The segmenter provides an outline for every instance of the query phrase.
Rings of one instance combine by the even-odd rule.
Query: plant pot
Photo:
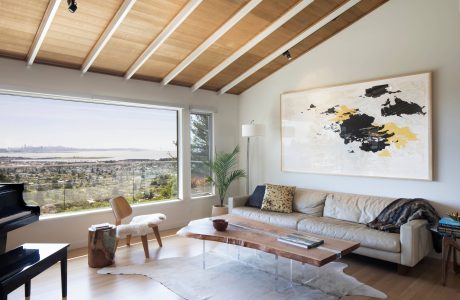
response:
[[[212,209],[212,213],[211,216],[213,217],[222,215],[227,214],[228,214],[228,207],[224,206],[213,205]]]

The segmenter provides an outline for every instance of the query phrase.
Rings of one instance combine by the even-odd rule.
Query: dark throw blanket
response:
[[[368,227],[379,230],[384,231],[399,233],[402,225],[412,220],[419,219],[426,219],[430,225],[436,224],[440,218],[435,209],[429,204],[427,200],[417,198],[411,199],[400,198],[392,202],[379,214],[375,220],[367,224]]]

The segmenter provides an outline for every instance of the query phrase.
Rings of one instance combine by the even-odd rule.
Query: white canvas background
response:
[[[431,99],[431,90],[430,73],[420,74],[354,84],[282,94],[281,99],[282,169],[286,171],[348,175],[404,178],[431,180],[431,174]],[[323,128],[332,124],[334,115],[320,114],[335,105],[345,105],[350,108],[358,108],[360,113],[364,113],[375,118],[373,125],[382,125],[393,121],[398,127],[408,127],[417,136],[417,140],[408,142],[405,147],[399,149],[392,145],[386,148],[391,152],[391,157],[381,157],[378,152],[367,152],[359,149],[359,142],[345,144],[339,133]],[[381,116],[381,107],[389,98],[393,105],[395,96],[405,101],[416,103],[424,108],[425,115]],[[401,90],[401,93],[391,94],[385,94],[377,98],[363,97],[366,88],[389,83],[389,90],[394,91]],[[309,110],[311,103],[317,107]]]

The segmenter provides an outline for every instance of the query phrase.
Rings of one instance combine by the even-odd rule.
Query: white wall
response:
[[[248,90],[240,96],[240,122],[246,123],[253,119],[258,123],[266,124],[266,136],[256,140],[251,161],[252,185],[265,182],[294,185],[302,187],[366,194],[399,197],[423,197],[433,201],[436,208],[443,212],[453,208],[460,209],[460,195],[459,191],[460,151],[460,13],[458,0],[391,0],[332,38]],[[401,75],[425,71],[433,71],[433,146],[434,178],[433,182],[308,174],[282,172],[280,164],[280,94],[286,92]],[[243,152],[246,142],[241,139]],[[245,166],[245,157],[240,162]]]
[[[219,96],[212,92],[202,91],[191,93],[189,89],[181,87],[171,86],[162,87],[156,83],[137,80],[125,81],[123,78],[91,73],[81,76],[79,71],[41,65],[34,65],[30,68],[26,68],[25,62],[0,58],[0,89],[7,89],[92,98],[112,99],[142,103],[149,103],[173,105],[186,107],[183,115],[188,118],[188,107],[210,109],[216,111],[214,122],[215,148],[220,151],[231,151],[239,141],[238,106],[238,97],[231,95]],[[16,230],[8,234],[8,249],[24,242],[64,242],[71,243],[72,248],[83,247],[87,242],[87,229],[90,225],[105,222],[114,222],[110,208],[92,213],[76,214],[66,217],[41,218],[39,222]],[[169,219],[159,229],[175,228],[187,224],[189,220],[204,217],[210,215],[211,206],[216,197],[211,197],[199,199],[189,199],[186,195],[182,201],[178,201],[139,206],[134,209],[135,214],[159,212],[165,213]],[[186,165],[184,171],[186,182],[190,183],[190,167]],[[228,194],[238,190],[238,184],[235,184]],[[189,127],[185,124],[183,133],[188,133]]]

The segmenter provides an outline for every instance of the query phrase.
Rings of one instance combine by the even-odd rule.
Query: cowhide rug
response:
[[[202,269],[202,256],[170,258],[152,261],[144,264],[102,268],[97,272],[101,274],[136,274],[146,276],[159,282],[178,295],[188,300],[201,299],[297,299],[328,300],[336,300],[346,295],[359,295],[384,299],[387,295],[342,272],[348,265],[338,262],[332,262],[320,268],[293,261],[293,285],[290,284],[289,276],[290,260],[280,257],[277,262],[279,267],[279,279],[275,275],[275,260],[273,255],[259,251],[233,246],[223,245],[206,254],[206,270]]]

